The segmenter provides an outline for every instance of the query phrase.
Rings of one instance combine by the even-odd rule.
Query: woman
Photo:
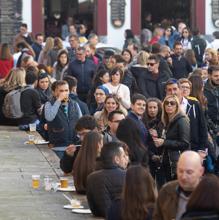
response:
[[[183,47],[184,51],[189,50],[187,49],[192,49],[191,40],[191,33],[188,27],[185,27],[184,29],[183,27],[182,34],[180,41]]]
[[[106,87],[107,87],[110,92],[110,93],[115,94],[117,95],[120,101],[124,108],[129,109],[131,105],[130,96],[130,92],[129,88],[125,85],[121,83],[121,81],[123,77],[123,71],[119,68],[115,68],[111,71],[110,75],[111,77],[111,81],[103,85]]]
[[[186,209],[186,211],[181,220],[200,220],[204,219],[209,220],[218,220],[219,218],[219,205],[218,201],[219,197],[219,180],[217,176],[212,175],[208,175],[204,177],[203,178],[195,189],[192,193],[189,199]]]
[[[159,43],[162,45],[165,45],[170,47],[170,49],[173,49],[173,46],[175,41],[172,28],[170,26],[168,27],[164,30],[163,36],[159,39]]]
[[[135,43],[136,45],[137,42],[132,31],[133,30],[127,29],[126,29],[124,34],[125,40],[123,47],[123,49],[126,49],[128,47],[129,43]]]
[[[94,112],[97,106],[96,105],[96,101],[94,95],[95,91],[97,87],[109,82],[110,80],[110,76],[108,70],[104,69],[100,69],[95,75],[92,83],[92,87],[89,93],[88,98],[88,102],[87,100],[89,107],[91,115],[92,114],[96,113]]]
[[[96,55],[95,57],[96,47],[94,45],[90,44],[87,44],[83,47],[85,47],[86,55],[87,58],[92,60],[93,61],[95,65],[98,65],[99,64],[99,60],[98,59]]]
[[[113,202],[108,212],[107,219],[108,220],[152,220],[152,214],[156,200],[156,194],[154,181],[150,174],[148,170],[142,166],[138,165],[130,166],[127,171],[126,176],[125,184],[123,188],[123,191],[121,200],[117,200]]]
[[[95,103],[90,104],[90,112],[92,116],[95,112],[101,111],[103,109],[105,100],[107,96],[108,94],[109,96],[109,90],[105,87],[102,85],[101,85],[97,87],[94,93],[95,101]]]
[[[3,43],[1,46],[0,51],[0,79],[1,79],[5,78],[13,67],[14,66],[14,62],[13,57],[10,51],[9,45],[7,43]]]
[[[40,53],[38,60],[38,63],[41,64],[42,64],[51,68],[51,66],[49,66],[49,65],[48,56],[49,51],[54,47],[54,39],[51,37],[47,37],[46,40],[45,46]]]
[[[108,117],[109,113],[115,110],[122,110],[122,113],[123,111],[125,115],[127,115],[127,111],[123,108],[122,107],[119,101],[119,100],[115,94],[109,94],[106,98],[105,100],[103,109],[101,111],[97,111],[94,115],[94,116],[98,123],[100,130],[105,130],[105,129],[108,125]]]
[[[126,49],[124,49],[121,54],[126,63],[126,65],[129,65],[132,61],[132,52],[131,54],[130,50]]]
[[[162,104],[160,100],[156,98],[148,98],[146,104],[146,108],[145,112],[143,116],[143,120],[146,127],[149,131],[151,137],[158,137],[162,138],[163,136],[164,128],[163,124],[161,120],[162,106]],[[148,143],[149,155],[149,160],[150,170],[152,175],[156,181],[158,188],[159,189],[164,183],[163,169],[162,165],[163,149],[162,147],[158,148],[154,145],[152,138],[150,139]]]
[[[217,51],[213,49],[209,48],[208,47],[205,51],[204,58],[204,63],[209,66],[214,65],[218,65],[218,60]]]
[[[58,56],[59,51],[63,49],[63,44],[61,38],[57,37],[55,37],[54,40],[54,44],[53,48],[48,51],[48,63],[47,65],[52,67],[56,61]]]
[[[15,90],[23,87],[26,85],[25,82],[25,77],[26,73],[24,69],[22,68],[16,68],[11,70],[4,80],[5,81],[0,84],[0,105],[2,106],[4,102],[4,97],[5,99],[6,94],[13,90]],[[6,119],[3,114],[2,109],[1,107],[0,109],[0,124],[3,125],[17,125],[17,121],[15,120]]]
[[[187,49],[185,52],[185,57],[186,59],[192,67],[193,70],[197,69],[197,63],[194,51],[193,49]]]
[[[176,165],[181,152],[185,150],[189,149],[190,139],[190,126],[188,118],[184,113],[182,113],[178,98],[174,95],[170,95],[165,97],[162,106],[162,121],[164,125],[166,133],[164,138],[156,137],[152,137],[156,148],[163,147],[164,151],[162,164],[164,168],[165,174],[165,180],[168,181],[176,179]]]
[[[55,78],[57,80],[62,80],[67,73],[69,62],[68,52],[65,50],[60,50],[57,57],[57,61],[54,63],[53,68],[53,78]]]
[[[129,118],[127,118],[120,121],[116,134],[116,137],[121,141],[127,144],[129,148],[129,153],[130,163],[133,164],[141,164],[145,166],[146,168],[148,165],[148,153],[146,147],[142,141],[141,136],[140,130],[135,121]]]
[[[52,98],[52,92],[50,86],[50,82],[48,74],[44,72],[43,72],[39,74],[38,78],[38,82],[36,90],[38,91],[39,95],[40,96],[41,104],[44,104]]]
[[[80,148],[73,166],[73,172],[74,184],[76,188],[76,191],[81,194],[85,194],[86,192],[86,184],[87,176],[92,172],[97,169],[101,169],[101,166],[99,158],[101,149],[103,145],[103,138],[101,134],[97,132],[93,131],[90,131],[90,132],[86,134],[83,140],[82,145]]]

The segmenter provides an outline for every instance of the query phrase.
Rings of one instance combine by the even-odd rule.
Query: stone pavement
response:
[[[73,220],[88,219],[86,220],[96,219],[91,214],[85,215],[72,213],[71,210],[63,209],[63,205],[68,204],[68,201],[63,197],[62,192],[46,191],[44,190],[43,186],[36,190],[32,189],[31,184],[31,174],[41,174],[41,184],[43,181],[43,177],[46,176],[52,177],[53,181],[58,182],[58,176],[62,174],[61,170],[59,168],[59,160],[51,150],[45,145],[25,145],[24,142],[28,139],[28,135],[26,132],[20,131],[15,127],[10,127],[0,126],[0,220]],[[68,191],[67,195],[81,200],[83,206],[88,207],[85,196],[81,196],[74,193],[69,193]]]

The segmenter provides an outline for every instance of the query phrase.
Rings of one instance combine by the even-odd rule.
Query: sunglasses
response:
[[[147,63],[148,66],[153,66],[157,63]]]
[[[165,100],[164,105],[168,105],[175,106],[176,105],[176,101],[166,101]]]

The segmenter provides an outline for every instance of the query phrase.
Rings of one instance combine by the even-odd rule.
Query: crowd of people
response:
[[[97,53],[98,36],[94,33],[78,32],[70,24],[68,34],[62,39],[58,37],[47,37],[44,44],[44,34],[37,33],[34,40],[29,33],[26,24],[21,24],[20,31],[15,37],[13,45],[1,42],[0,53],[0,125],[17,125],[23,131],[29,130],[29,124],[36,124],[37,130],[43,138],[49,141],[49,145],[60,159],[60,167],[64,173],[73,176],[77,193],[86,194],[92,214],[111,220],[122,219],[129,220],[167,220],[174,219],[178,220],[201,219],[215,220],[219,218],[218,194],[219,190],[219,158],[217,152],[219,141],[219,55],[218,32],[214,33],[216,39],[210,44],[200,36],[198,29],[191,31],[184,22],[179,22],[177,29],[170,25],[154,27],[154,35],[145,42],[139,41],[130,30],[126,30],[123,50],[119,55],[110,50],[105,50],[103,55]]]

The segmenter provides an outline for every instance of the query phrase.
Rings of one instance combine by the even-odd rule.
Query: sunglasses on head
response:
[[[168,105],[175,106],[176,105],[176,101],[166,101],[165,100],[164,105]]]

